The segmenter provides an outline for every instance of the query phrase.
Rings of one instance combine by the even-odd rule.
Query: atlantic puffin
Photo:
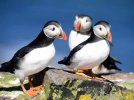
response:
[[[65,32],[63,30],[61,26],[57,21],[51,20],[46,23],[41,31],[37,37],[37,38],[27,45],[22,48],[16,52],[11,60],[2,64],[1,63],[0,72],[9,72],[13,73],[19,78],[20,82],[20,84],[24,93],[29,95],[30,96],[36,96],[38,91],[41,89],[34,87],[33,86],[31,80],[31,76],[36,73],[37,73],[46,68],[53,58],[54,58],[55,54],[55,48],[53,42],[55,38],[64,39],[62,40],[67,40],[67,36]],[[26,90],[23,84],[23,80],[24,81],[26,77],[28,77],[30,86],[30,89],[28,90]]]
[[[69,39],[69,46],[70,50],[74,51],[75,50],[71,50],[75,47],[89,38],[91,34],[90,33],[92,29],[92,18],[90,16],[86,15],[79,15],[75,17],[74,26],[73,30],[70,32]],[[109,55],[109,59],[108,59],[103,63],[101,65],[97,66],[96,67],[92,69],[95,74],[97,74],[104,73],[105,70],[105,73],[114,72],[117,71],[121,71],[121,69],[116,66],[116,62],[117,63],[121,64],[121,62],[117,60],[113,59],[114,58]],[[99,24],[100,23],[102,21],[98,21]],[[106,22],[106,21],[104,22],[108,24],[110,24]]]
[[[123,63],[113,57],[109,54],[109,55],[105,61],[98,66],[96,66],[96,67],[92,69],[93,73],[100,74],[112,73],[117,71],[121,71],[121,69],[117,67],[117,65],[115,64],[119,63],[117,64],[121,64]],[[101,24],[99,25],[103,25],[108,28],[105,29],[110,30],[111,25],[106,21],[104,20],[100,21],[99,21],[94,25]],[[101,37],[103,35],[105,35],[97,30],[93,30],[95,31],[97,32],[95,32],[98,37],[100,36]],[[112,36],[111,36],[109,37],[111,42],[109,42],[112,48]]]
[[[79,15],[75,16],[74,26],[70,33],[68,41],[70,42],[68,42],[69,46],[70,50],[71,50],[79,44],[88,39],[90,36],[91,35],[90,32],[92,28],[92,18],[90,16],[81,14],[82,15]]]
[[[103,63],[106,60],[110,53],[110,45],[112,41],[112,36],[110,30],[110,24],[107,23],[109,22],[104,21],[100,21],[96,23],[91,30],[90,34],[91,34],[89,38],[75,47],[70,53],[68,57],[66,57],[62,60],[57,63],[62,64],[69,66],[67,67],[71,68],[75,69],[73,70],[76,71],[79,69],[84,70],[95,68],[94,67],[99,65]],[[72,55],[74,56],[71,56]]]

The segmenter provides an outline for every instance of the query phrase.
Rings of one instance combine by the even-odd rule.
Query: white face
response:
[[[56,35],[60,35],[60,33],[61,33],[59,28],[54,25],[49,25],[43,29],[45,35],[50,38],[54,38]]]
[[[85,17],[81,19],[81,23],[82,29],[83,31],[87,31],[91,28],[91,24],[92,24],[90,19],[87,17]]]
[[[82,18],[78,18],[78,16],[76,16],[76,18],[74,22],[74,27],[79,20],[81,25],[80,31],[85,32],[90,30],[92,23],[89,17],[86,17],[86,16]]]
[[[99,37],[102,38],[102,37],[106,37],[108,34],[108,30],[106,29],[107,28],[102,25],[97,25],[93,27],[94,34]]]

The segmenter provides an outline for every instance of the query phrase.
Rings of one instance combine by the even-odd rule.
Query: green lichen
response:
[[[12,86],[16,86],[16,84],[12,84],[9,82],[14,81],[16,80],[16,76],[14,74],[8,73],[0,72],[0,87],[4,87],[2,86],[7,87]],[[19,85],[18,83],[17,85]]]
[[[24,94],[20,94],[17,98],[16,96],[16,100],[31,100],[33,98],[31,97],[30,97]]]
[[[116,84],[120,86],[128,89],[134,91],[134,81],[129,81],[131,80],[120,83]]]
[[[77,95],[77,91],[76,90],[72,90],[72,93],[75,97]]]
[[[56,89],[55,89],[52,95],[53,100],[59,100],[61,97],[63,91]]]
[[[82,81],[83,80],[72,79],[74,80],[70,79],[72,80],[67,80],[66,83],[67,87],[71,89],[77,88],[79,84],[80,85]],[[65,85],[64,83],[63,85]]]
[[[47,99],[49,97],[50,91],[50,83],[49,83],[45,85],[44,86],[44,90],[45,98]]]
[[[23,94],[23,92],[19,90],[17,91],[5,91],[1,90],[0,92],[0,96],[7,96],[11,97],[16,95],[15,99],[18,100],[54,100],[133,100],[134,96],[134,81],[127,81],[123,83],[120,83],[116,84],[126,88],[130,90],[123,90],[117,91],[117,87],[116,89],[112,84],[103,83],[90,80],[71,79],[69,79],[65,81],[64,81],[63,85],[57,85],[53,83],[50,83],[49,81],[44,85],[44,89],[41,91],[39,93],[36,97],[30,97],[27,95]],[[13,84],[11,84],[11,80],[12,81],[16,80],[16,76],[14,74],[6,73],[0,73],[0,88],[11,87],[15,86],[19,86],[19,83]],[[104,90],[109,89],[106,91]]]
[[[91,99],[96,100],[134,100],[133,97],[134,99],[134,93],[132,92],[114,92],[116,93],[111,93],[106,95],[94,97]]]
[[[48,97],[46,97],[50,94],[45,93],[47,92],[43,90],[41,91],[40,91],[38,95],[34,98],[36,100],[47,100]],[[32,100],[33,100],[33,99],[32,99]]]
[[[68,80],[67,84],[68,82],[67,87],[67,89],[69,89],[75,98],[77,95],[78,91],[80,91],[80,88],[77,87],[81,84],[82,80],[78,80],[74,79],[75,80]]]

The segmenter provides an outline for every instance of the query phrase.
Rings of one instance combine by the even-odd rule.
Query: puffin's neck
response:
[[[42,30],[35,40],[34,40],[27,46],[38,46],[42,47],[50,45],[54,40],[53,38],[50,38],[45,35],[43,31],[44,30]]]
[[[85,32],[87,35],[91,35],[93,32],[93,28],[91,26],[90,30],[89,30]]]
[[[103,40],[105,39],[102,39],[96,36],[93,31],[93,29],[92,27],[88,33],[90,36],[85,42],[89,43],[96,42]]]

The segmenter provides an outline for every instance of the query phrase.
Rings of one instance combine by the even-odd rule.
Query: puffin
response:
[[[80,15],[75,16],[74,26],[70,33],[68,41],[69,46],[70,50],[71,50],[78,45],[89,38],[91,34],[90,33],[90,32],[92,28],[92,20],[91,16],[82,14]]]
[[[36,96],[39,91],[41,90],[42,86],[34,87],[31,80],[33,74],[35,74],[41,71],[47,67],[54,57],[55,55],[55,48],[53,42],[55,39],[56,38],[62,39],[63,40],[67,40],[67,36],[65,32],[63,30],[61,26],[58,21],[52,20],[46,23],[43,28],[39,34],[32,42],[27,45],[23,47],[15,53],[11,60],[10,60],[7,62],[1,64],[0,68],[0,72],[8,72],[13,73],[19,78],[20,82],[20,86],[21,86],[24,93],[30,96]],[[30,89],[28,90],[26,90],[23,83],[26,77],[28,77],[29,82],[30,86]]]
[[[103,63],[108,57],[110,53],[110,49],[112,40],[112,36],[110,30],[110,25],[107,21],[103,21],[103,20],[98,22],[93,26],[94,27],[90,29],[90,34],[89,38],[75,47],[73,49],[70,53],[68,57],[66,57],[62,60],[57,63],[62,64],[63,64],[70,68],[73,68],[76,73],[78,69],[85,70],[94,68],[94,67],[99,65]]]
[[[90,32],[92,28],[92,18],[88,15],[79,15],[75,17],[74,25],[73,29],[70,33],[69,38],[69,44],[68,42],[69,46],[70,50],[71,50],[78,45],[90,37],[91,33],[90,35]],[[96,74],[105,73],[107,73],[119,71],[121,71],[121,69],[117,67],[116,63],[117,64],[121,64],[121,62],[110,55],[109,54],[109,59],[106,59],[106,61],[98,66],[97,66],[91,70]],[[106,22],[106,21],[104,22],[108,24],[110,24]],[[100,22],[102,21],[97,21]],[[112,41],[112,38],[111,39]]]
[[[92,72],[96,74],[104,74],[113,73],[117,71],[121,71],[121,69],[117,67],[116,63],[117,64],[122,64],[122,62],[121,62],[115,58],[113,57],[109,54],[109,55],[105,61],[98,66],[96,66],[96,67],[92,69]],[[105,25],[103,26],[107,27],[107,30],[110,30],[111,26],[107,21],[103,20],[102,21],[98,21],[95,25],[100,24],[101,25]],[[100,36],[100,37],[104,34],[100,32],[99,32],[95,32],[98,37]],[[111,42],[109,42],[110,46],[111,49],[113,45],[112,44],[112,36],[109,37]],[[95,31],[97,31],[96,29]]]

